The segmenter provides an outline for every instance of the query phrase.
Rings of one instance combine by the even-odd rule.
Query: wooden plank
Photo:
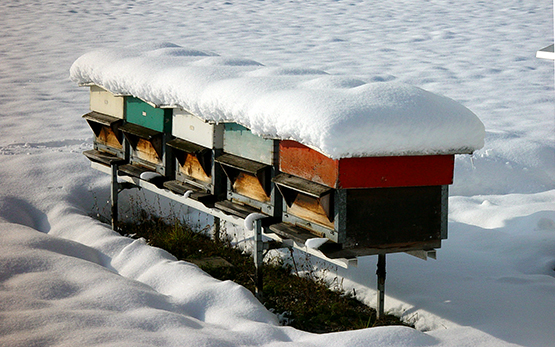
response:
[[[227,166],[256,175],[261,171],[269,167],[266,164],[243,158],[232,154],[225,153],[215,159],[215,161]]]
[[[260,213],[260,210],[247,205],[244,205],[232,202],[228,200],[220,201],[215,203],[215,207],[219,209],[224,212],[237,216],[243,219],[247,217],[250,214],[255,212]]]
[[[118,137],[110,127],[102,126],[98,134],[95,139],[97,142],[107,146],[115,149],[122,150],[123,148],[123,138],[119,136]]]
[[[127,123],[119,127],[119,131],[120,130],[125,133],[128,134],[140,137],[146,139],[150,140],[151,139],[162,134],[161,132],[144,127],[136,124],[131,123]]]
[[[111,93],[100,87],[95,85],[90,85],[90,109],[96,112],[109,115],[115,117],[119,119],[124,119],[124,97],[120,96],[116,96]]]
[[[97,151],[99,150],[88,150],[83,152],[83,153],[89,160],[100,163],[111,167],[112,163],[125,162],[124,160],[118,157],[108,153]]]
[[[123,122],[123,120],[107,115],[102,114],[95,112],[91,112],[84,115],[83,116],[93,131],[95,138],[95,143],[100,144],[109,148],[112,148],[117,151],[122,151],[123,147],[123,136],[119,129]]]
[[[307,240],[313,238],[321,236],[311,231],[291,224],[286,222],[269,225],[269,229],[279,236],[284,239],[289,239],[294,241],[299,244],[304,246]],[[341,251],[343,246],[330,240],[318,248],[320,249],[317,250],[325,254]],[[304,250],[306,251],[306,247]]]
[[[167,142],[167,145],[175,149],[188,153],[195,154],[195,155],[204,153],[210,151],[210,149],[206,147],[193,143],[189,141],[178,138],[173,139]]]
[[[224,152],[269,165],[273,165],[276,154],[274,147],[274,140],[270,139],[266,139],[253,134],[252,134],[250,130],[236,123],[226,123],[224,126]]]
[[[126,118],[127,122],[135,124],[160,132],[167,133],[171,133],[172,109],[155,108],[142,100],[134,97],[125,97],[126,111]]]
[[[183,153],[184,159],[183,165],[178,159],[178,171],[183,174],[201,182],[208,184],[212,183],[211,171],[206,172],[206,169],[201,164],[198,159],[196,155],[187,153]]]
[[[314,182],[334,188],[337,186],[338,172],[338,162],[314,150],[295,141],[288,140],[280,142],[279,166],[281,171]]]
[[[135,164],[125,164],[127,165],[123,165],[119,166],[118,170],[118,174],[122,174],[134,177],[140,178],[140,175],[145,172],[152,172],[156,171],[152,168],[150,168],[143,166]]]
[[[279,223],[270,225],[269,229],[281,237],[287,239],[291,239],[298,243],[303,244],[309,239],[317,237],[306,230],[301,228],[295,227],[291,224],[282,222],[283,223]]]
[[[142,160],[146,161],[155,165],[161,164],[162,160],[159,152],[160,150],[155,147],[152,142],[142,138],[139,138],[136,144],[133,149],[134,149],[134,155],[138,158]]]
[[[92,111],[82,116],[85,120],[95,122],[93,123],[98,123],[107,126],[111,126],[116,123],[121,123],[122,119],[108,115]]]
[[[215,197],[209,193],[195,186],[176,180],[171,180],[163,183],[164,187],[177,194],[184,195],[188,191],[194,191],[188,196],[192,199],[201,202],[206,205],[213,204],[215,199]]]
[[[313,182],[312,181],[297,177],[284,173],[279,174],[279,175],[272,179],[273,182],[284,187],[298,191],[310,196],[317,198],[319,198],[325,195],[332,193],[333,189],[327,186]]]
[[[331,229],[334,230],[333,214],[328,203],[328,210],[325,209],[319,198],[315,198],[301,193],[297,195],[292,205],[287,207],[287,213],[296,216],[312,223],[316,223]]]
[[[232,186],[233,191],[237,193],[252,199],[262,202],[270,202],[270,196],[266,192],[259,179],[255,176],[249,173],[244,172],[240,172],[239,174],[233,183]]]
[[[211,149],[214,148],[219,149],[223,148],[223,140],[224,124],[215,124],[207,122],[184,110],[178,109],[173,109],[172,134],[174,136]]]
[[[129,176],[137,178],[142,180],[141,175],[146,172],[155,172],[155,170],[142,165],[135,163],[130,164],[122,165],[118,167],[118,175],[123,176]],[[145,181],[150,183],[154,185],[158,188],[163,188],[163,184],[167,179],[163,176],[157,176],[148,180],[143,180]]]

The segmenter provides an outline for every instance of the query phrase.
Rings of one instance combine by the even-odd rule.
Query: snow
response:
[[[317,249],[329,240],[326,238],[312,238],[305,241],[305,246],[312,249]]]
[[[130,3],[118,0],[88,1],[0,1],[0,134],[0,346],[281,346],[551,346],[555,340],[553,324],[555,285],[555,106],[553,62],[534,58],[537,50],[553,43],[553,8],[551,2],[444,0],[422,1],[407,0],[379,3],[356,0],[332,1],[201,1],[149,0]],[[93,170],[81,152],[91,148],[92,132],[80,116],[88,111],[88,92],[67,77],[72,63],[88,52],[137,44],[148,49],[151,42],[170,42],[211,55],[193,57],[215,71],[220,64],[262,73],[258,78],[308,78],[306,88],[356,89],[377,82],[411,85],[455,100],[474,112],[486,126],[485,145],[473,155],[456,156],[455,183],[450,188],[449,237],[438,251],[438,260],[423,261],[402,253],[387,256],[386,310],[415,323],[417,329],[388,327],[333,334],[310,334],[280,325],[249,293],[232,283],[213,280],[193,265],[176,261],[167,253],[117,235],[88,214],[108,212],[109,177]],[[341,269],[315,258],[307,266],[317,266],[368,303],[375,306],[375,257],[362,257],[357,268]],[[127,190],[120,201],[122,216],[130,212],[125,200],[146,201],[157,206],[156,198]],[[173,206],[174,211],[202,224],[204,219],[185,208]],[[237,243],[247,244],[253,235],[241,229],[235,231]],[[263,68],[251,62],[264,62]]]
[[[433,94],[416,87],[396,82],[372,81],[372,76],[367,78],[371,83],[364,82],[354,76],[330,75],[323,71],[304,68],[292,68],[264,67],[259,63],[249,60],[221,57],[169,43],[143,45],[134,45],[120,49],[102,49],[85,54],[77,59],[70,69],[72,79],[82,85],[97,84],[117,95],[132,95],[154,104],[181,107],[209,121],[220,122],[236,122],[249,128],[256,134],[271,138],[292,139],[313,147],[333,158],[372,156],[471,153],[483,146],[485,130],[483,124],[471,111],[450,99]]]
[[[150,181],[163,176],[155,172],[143,172],[142,174],[141,172],[140,178],[147,181]]]
[[[256,228],[255,227],[256,220],[262,219],[267,217],[268,216],[260,213],[251,213],[245,218],[244,222],[244,226],[247,230],[252,231]]]

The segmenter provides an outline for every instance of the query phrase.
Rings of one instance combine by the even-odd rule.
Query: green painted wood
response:
[[[269,165],[273,165],[275,152],[274,141],[276,140],[262,138],[262,137],[252,134],[250,130],[236,123],[225,123],[224,128],[224,152],[232,154],[255,161]]]
[[[172,109],[166,109],[156,108],[137,98],[133,97],[125,97],[126,109],[126,118],[127,122],[139,125],[160,132],[171,133],[172,123]]]

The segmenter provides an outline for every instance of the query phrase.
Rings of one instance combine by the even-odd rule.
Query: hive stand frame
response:
[[[218,239],[222,220],[227,221],[235,225],[244,226],[246,221],[250,216],[243,218],[206,205],[196,200],[189,198],[189,194],[179,195],[169,190],[139,178],[125,175],[119,177],[118,172],[119,165],[124,164],[124,160],[111,161],[110,166],[91,161],[91,168],[111,175],[111,225],[113,230],[117,231],[118,217],[118,196],[121,191],[132,188],[145,189],[156,194],[161,195],[214,217],[214,238]],[[277,242],[284,247],[297,249],[342,267],[357,266],[357,259],[348,259],[344,258],[330,259],[318,250],[299,245],[293,240],[286,240],[271,231],[264,223],[265,219],[272,220],[270,216],[264,217],[256,216],[254,220],[254,252],[256,295],[261,300],[263,296],[263,275],[262,270],[264,251],[270,248],[268,241],[264,241],[264,236]],[[377,320],[384,317],[386,267],[386,253],[379,253],[376,273],[377,277]],[[428,256],[435,258],[435,253],[427,251],[413,251],[408,253],[425,260]]]
[[[220,226],[221,221],[226,221],[238,226],[244,226],[248,216],[244,218],[236,215],[230,214],[219,209],[205,205],[202,202],[189,198],[187,193],[180,195],[142,179],[135,177],[126,175],[120,176],[119,165],[126,163],[123,161],[112,161],[109,166],[91,160],[91,167],[95,169],[111,176],[111,225],[113,230],[116,231],[118,222],[118,196],[121,191],[132,188],[144,189],[190,207],[214,217],[214,237],[217,238],[219,234]],[[271,232],[265,225],[264,220],[272,218],[269,216],[264,218],[258,218],[254,220],[254,259],[256,270],[256,292],[258,297],[261,298],[263,285],[262,280],[262,268],[264,252],[270,248],[268,240],[276,241],[286,247],[298,249],[342,267],[356,266],[356,259],[328,259],[319,251],[297,245],[296,243],[285,240]]]

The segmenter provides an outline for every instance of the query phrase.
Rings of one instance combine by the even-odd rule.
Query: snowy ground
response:
[[[535,59],[535,51],[553,42],[553,5],[548,1],[399,1],[379,3],[352,0],[342,1],[186,1],[22,1],[10,0],[0,3],[0,248],[0,346],[179,346],[296,345],[319,346],[551,346],[555,340],[553,327],[555,307],[555,107],[552,62]],[[280,66],[314,68],[337,74],[371,76],[375,79],[404,82],[455,99],[476,113],[486,125],[486,145],[473,156],[461,156],[456,160],[455,183],[451,188],[449,235],[435,261],[425,262],[403,254],[388,256],[387,309],[413,321],[419,330],[389,327],[337,334],[315,335],[277,326],[274,319],[239,286],[210,279],[188,264],[172,261],[167,254],[116,236],[88,215],[97,206],[103,209],[108,187],[107,177],[90,169],[81,151],[90,148],[91,132],[80,116],[88,110],[87,91],[68,80],[70,65],[83,53],[102,47],[115,47],[145,41],[163,41]],[[355,287],[358,296],[375,305],[375,257],[361,258],[358,268],[337,271],[346,288]]]

